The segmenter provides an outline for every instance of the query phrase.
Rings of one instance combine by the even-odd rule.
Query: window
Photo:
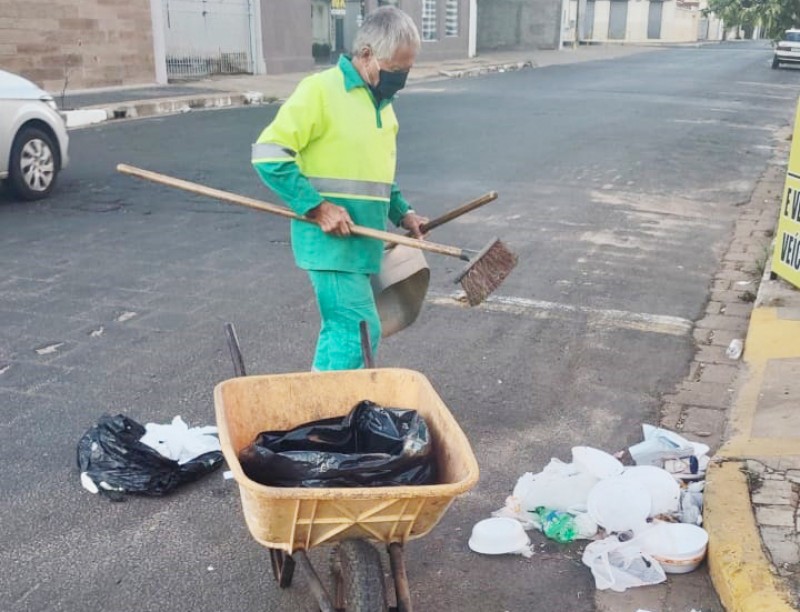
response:
[[[425,41],[434,41],[438,39],[437,6],[437,0],[423,0],[422,13],[422,39]]]
[[[445,36],[450,37],[457,37],[459,34],[459,6],[460,0],[446,0],[446,7],[445,30]]]

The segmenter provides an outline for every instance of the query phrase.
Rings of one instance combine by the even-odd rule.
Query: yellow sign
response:
[[[772,271],[776,274],[797,287],[800,287],[800,100],[796,113],[792,143],[784,190],[780,210],[775,249],[772,265]]]
[[[346,0],[331,0],[331,7],[330,12],[331,16],[338,17],[342,17],[346,15]]]

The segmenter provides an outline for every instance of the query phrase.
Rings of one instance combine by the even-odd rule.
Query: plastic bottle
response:
[[[737,360],[741,357],[743,350],[743,341],[740,339],[732,339],[726,351],[727,357],[733,360]]]
[[[575,518],[569,513],[551,509],[540,506],[535,511],[539,518],[541,529],[545,536],[560,543],[566,543],[574,541],[578,534],[578,529],[575,522]]]

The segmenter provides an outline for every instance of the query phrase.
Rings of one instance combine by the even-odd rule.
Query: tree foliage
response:
[[[764,32],[767,37],[777,40],[781,38],[784,31],[789,28],[800,27],[800,0],[709,0],[707,12],[713,12],[725,23],[726,27],[740,27],[746,31],[751,31],[755,26],[760,25],[764,28]]]

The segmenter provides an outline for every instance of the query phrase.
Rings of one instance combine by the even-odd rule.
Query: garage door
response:
[[[612,0],[610,3],[610,13],[608,38],[612,40],[625,40],[626,34],[628,4],[627,0]]]

